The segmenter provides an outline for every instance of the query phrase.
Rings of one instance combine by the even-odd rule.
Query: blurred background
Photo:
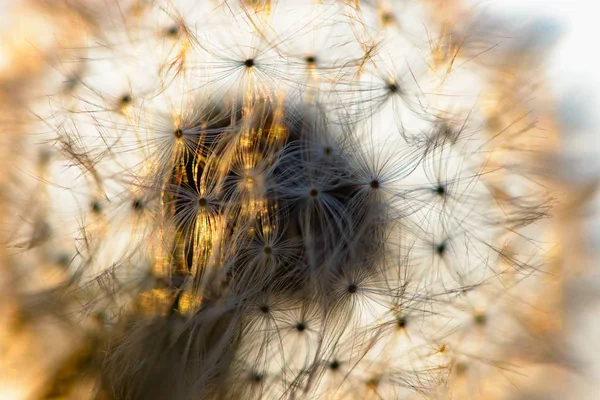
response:
[[[598,53],[598,2],[591,0],[495,0],[488,3],[495,11],[522,21],[525,16],[533,22],[530,29],[542,52],[545,45],[549,45],[549,56],[547,62],[548,83],[554,91],[558,126],[562,142],[559,168],[555,172],[565,184],[565,190],[574,191],[573,201],[580,202],[581,207],[573,206],[579,234],[573,235],[573,243],[565,246],[565,270],[575,271],[565,288],[564,328],[574,367],[569,386],[559,398],[572,399],[600,399],[600,198],[597,187],[600,176],[600,133],[598,129],[600,118],[600,57]]]
[[[568,358],[571,362],[572,372],[563,391],[550,393],[539,398],[570,399],[600,399],[600,196],[597,189],[600,176],[600,133],[598,129],[600,121],[600,56],[598,52],[598,2],[593,0],[498,0],[480,1],[470,0],[474,7],[484,6],[489,8],[489,13],[511,22],[522,34],[522,40],[536,52],[545,57],[547,82],[553,92],[557,124],[561,142],[559,160],[553,173],[563,185],[568,198],[574,204],[566,206],[567,214],[571,209],[569,234],[562,236],[570,238],[564,244],[564,270],[569,276],[564,290],[565,305],[563,318],[566,346],[569,352]]]
[[[496,0],[488,2],[494,11],[524,23],[526,18],[531,20],[531,25],[525,29],[532,33],[531,39],[540,52],[548,51],[547,68],[548,83],[554,91],[558,126],[562,141],[560,163],[555,173],[565,185],[565,191],[572,191],[574,220],[579,234],[572,235],[573,243],[565,245],[565,271],[573,271],[565,289],[564,330],[574,367],[569,386],[559,398],[572,399],[600,399],[600,197],[597,190],[597,182],[600,177],[600,133],[598,129],[600,118],[600,57],[598,53],[598,2],[591,0]]]

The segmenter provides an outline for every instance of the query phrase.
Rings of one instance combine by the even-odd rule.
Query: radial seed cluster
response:
[[[55,41],[38,50],[43,64],[23,96],[27,111],[16,125],[23,129],[10,182],[3,184],[5,233],[12,290],[8,322],[18,343],[8,367],[15,371],[36,364],[23,378],[30,398],[99,399],[504,399],[515,391],[513,383],[547,356],[546,340],[555,321],[544,313],[544,299],[554,294],[548,279],[553,253],[550,215],[552,195],[538,169],[537,160],[551,149],[550,135],[535,127],[538,118],[529,97],[533,91],[534,67],[513,64],[523,50],[499,46],[501,36],[471,9],[443,1],[242,0],[83,2],[33,3],[57,33]]]

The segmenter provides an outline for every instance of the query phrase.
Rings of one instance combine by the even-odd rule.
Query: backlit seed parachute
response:
[[[427,2],[275,1],[181,1],[61,2],[62,11],[68,12],[70,42],[48,44],[42,87],[26,96],[28,119],[18,122],[24,131],[12,178],[4,189],[12,212],[6,215],[12,309],[5,313],[14,339],[24,344],[8,361],[11,371],[25,370],[18,354],[47,354],[24,380],[22,391],[33,398],[173,399],[353,399],[488,398],[505,396],[514,376],[546,357],[549,323],[537,305],[550,288],[547,278],[553,254],[543,231],[550,231],[551,194],[537,170],[534,157],[546,151],[528,103],[502,79],[503,68],[481,58],[494,48],[493,35],[469,35],[476,22],[452,8],[437,9]],[[36,10],[52,20],[48,7]],[[458,29],[461,15],[469,25]]]

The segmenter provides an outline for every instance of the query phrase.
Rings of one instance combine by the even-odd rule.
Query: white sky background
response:
[[[563,110],[562,127],[567,151],[596,158],[600,158],[600,138],[596,129],[600,120],[600,60],[600,1],[596,0],[469,0],[469,1],[517,17],[540,21],[544,19],[557,27],[561,33],[558,39],[558,44],[552,52],[548,64],[548,74],[550,85],[556,90],[560,104],[559,108]],[[600,174],[600,168],[586,169],[585,173]],[[600,167],[600,162],[597,161],[595,167]]]

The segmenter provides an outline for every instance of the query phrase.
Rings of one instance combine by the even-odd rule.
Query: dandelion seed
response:
[[[102,209],[102,207],[100,203],[96,201],[94,201],[93,203],[92,201],[91,207],[92,211],[97,214],[101,213]]]
[[[178,26],[173,26],[169,28],[168,27],[166,34],[173,37],[177,37],[178,36],[180,31]]]
[[[447,246],[447,245],[445,241],[443,242],[438,244],[435,248],[436,253],[440,256],[442,256],[445,254]]]
[[[121,97],[120,102],[122,106],[125,106],[131,103],[132,102],[132,98],[130,94],[126,94]]]
[[[398,317],[397,324],[399,329],[403,329],[406,328],[407,322],[407,321],[406,317],[400,317],[399,319]]]
[[[396,83],[392,81],[392,82],[389,83],[387,89],[388,87],[389,92],[395,94],[401,94],[400,89],[400,88],[397,83]]]
[[[305,60],[308,65],[309,63],[309,66],[313,66],[316,65],[316,57],[314,56],[309,56],[311,55],[307,56],[306,56]]]
[[[143,210],[144,206],[144,204],[142,200],[138,199],[134,199],[132,203],[132,208],[136,211],[140,212]]]
[[[486,323],[487,319],[486,315],[482,312],[478,312],[474,317],[474,322],[478,325],[483,325]]]
[[[465,374],[468,368],[468,366],[466,363],[462,362],[458,363],[457,363],[455,368],[456,372],[458,375],[462,375]]]
[[[330,362],[329,367],[332,370],[338,370],[340,367],[340,363],[336,360],[334,360]]]

